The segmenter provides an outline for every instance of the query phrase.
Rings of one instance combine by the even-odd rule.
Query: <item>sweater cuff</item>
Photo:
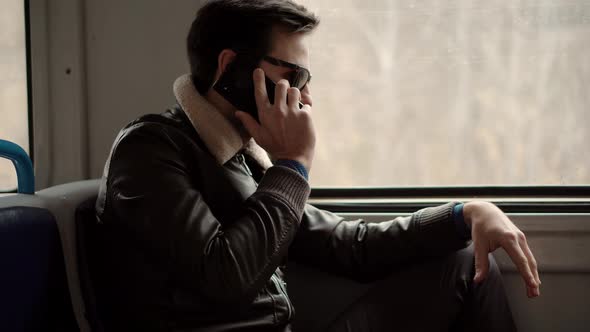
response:
[[[436,250],[442,250],[457,249],[465,246],[466,240],[457,235],[457,231],[453,217],[453,213],[454,207],[460,202],[451,202],[444,205],[422,209],[416,216],[416,226],[419,229],[419,233],[423,243],[428,244],[429,248],[424,249],[429,251]]]
[[[271,194],[282,198],[293,210],[300,221],[308,198],[311,191],[309,184],[298,172],[288,167],[282,166],[273,166],[268,169],[259,184],[257,191]]]

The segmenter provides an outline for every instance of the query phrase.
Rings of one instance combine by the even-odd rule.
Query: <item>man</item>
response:
[[[502,246],[516,264],[525,281],[528,297],[538,296],[540,282],[535,261],[524,236],[498,208],[488,202],[451,203],[419,211],[408,217],[371,224],[361,220],[349,221],[306,204],[310,190],[307,178],[312,167],[315,142],[312,109],[307,38],[319,20],[304,8],[288,0],[220,0],[207,2],[199,11],[187,39],[192,74],[181,77],[173,85],[178,104],[161,115],[147,115],[127,125],[118,135],[106,165],[96,210],[106,235],[103,251],[107,259],[101,283],[110,314],[104,323],[113,330],[197,331],[290,331],[296,317],[285,287],[283,266],[287,259],[366,281],[380,280],[345,309],[328,317],[319,317],[317,326],[329,331],[444,330],[510,331],[515,329],[497,267],[489,253]],[[230,64],[244,53],[258,57],[259,68],[252,73],[259,123],[250,114],[240,111],[213,88]],[[265,76],[276,83],[274,102],[270,103],[265,84]],[[474,245],[464,249],[471,237]]]

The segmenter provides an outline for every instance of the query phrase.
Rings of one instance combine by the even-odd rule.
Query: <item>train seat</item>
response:
[[[62,247],[55,217],[48,209],[31,206],[6,206],[0,208],[0,264],[1,268],[0,279],[0,330],[7,331],[77,331],[78,327],[73,312],[66,275]]]
[[[0,197],[0,264],[2,271],[0,277],[0,331],[52,331],[54,326],[56,331],[89,331],[88,317],[82,292],[79,274],[75,218],[78,207],[83,204],[96,199],[99,180],[90,180],[69,183],[48,188],[37,192],[33,195],[17,194]]]

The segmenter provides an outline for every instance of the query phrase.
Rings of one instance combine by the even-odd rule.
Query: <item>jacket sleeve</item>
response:
[[[251,302],[280,263],[296,234],[310,189],[306,181],[293,171],[283,167],[271,167],[260,182],[257,190],[243,204],[236,220],[222,226],[212,213],[204,199],[195,180],[189,176],[188,162],[183,161],[183,147],[170,137],[161,126],[144,125],[121,136],[114,148],[107,164],[107,201],[105,205],[110,208],[111,224],[108,228],[124,234],[166,269],[182,280],[183,284],[217,303],[236,304]]]
[[[298,233],[289,251],[290,258],[301,263],[326,269],[364,281],[372,280],[412,260],[442,255],[464,247],[468,244],[457,235],[452,218],[452,209],[458,203],[448,203],[441,206],[422,209],[409,216],[400,217],[386,221],[369,223],[359,219],[348,221],[330,212],[318,209],[310,205],[306,206]]]

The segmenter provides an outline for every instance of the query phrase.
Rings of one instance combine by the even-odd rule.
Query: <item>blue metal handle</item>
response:
[[[4,140],[0,139],[0,156],[11,160],[16,168],[18,186],[17,193],[34,194],[35,190],[34,173],[32,162],[27,153],[17,144]]]

